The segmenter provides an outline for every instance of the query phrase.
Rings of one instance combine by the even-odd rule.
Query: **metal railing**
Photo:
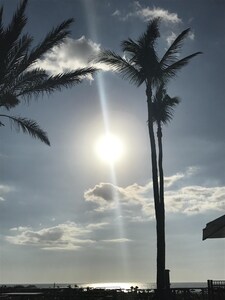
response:
[[[209,280],[207,281],[208,285],[208,295],[209,300],[224,300],[225,298],[225,280]]]

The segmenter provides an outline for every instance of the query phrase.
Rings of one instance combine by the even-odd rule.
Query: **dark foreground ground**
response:
[[[127,291],[119,290],[93,289],[71,288],[72,287],[64,288],[49,288],[45,289],[33,287],[8,287],[2,286],[0,289],[0,299],[10,300],[8,299],[17,300],[50,300],[48,299],[57,300],[124,300],[152,300],[156,299],[155,291],[150,289],[142,290],[137,289],[135,290],[125,290]],[[168,296],[168,300],[187,300],[191,299],[195,300],[225,300],[225,289],[218,291],[212,295],[208,295],[208,288],[192,288],[182,288],[184,289],[178,288],[180,289],[171,289]]]

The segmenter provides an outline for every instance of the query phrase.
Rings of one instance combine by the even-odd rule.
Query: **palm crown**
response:
[[[70,72],[62,73],[52,76],[48,74],[45,70],[39,68],[34,64],[47,52],[64,41],[70,32],[69,27],[74,19],[69,19],[63,22],[55,28],[53,28],[37,46],[31,49],[33,38],[28,34],[21,34],[27,22],[25,14],[25,10],[28,0],[24,0],[17,9],[10,23],[7,28],[3,28],[2,20],[3,8],[0,9],[0,94],[0,107],[10,110],[19,104],[23,100],[29,100],[33,96],[37,97],[41,94],[47,93],[49,94],[57,90],[80,83],[85,76],[94,73],[95,68],[91,67],[78,69]],[[1,114],[0,117],[6,117],[11,120],[13,124],[23,131],[49,145],[50,143],[46,133],[38,125],[35,121],[25,118],[14,116],[10,116],[6,114]],[[1,121],[0,126],[4,125]]]
[[[186,29],[180,34],[177,37],[160,60],[155,49],[155,44],[158,37],[160,37],[159,26],[160,18],[156,18],[150,21],[144,34],[136,41],[135,41],[130,38],[122,42],[121,46],[125,56],[124,58],[109,50],[103,50],[96,59],[97,62],[105,63],[121,74],[124,78],[128,79],[139,87],[144,82],[149,82],[152,86],[156,86],[162,82],[167,82],[172,77],[184,66],[190,61],[189,60],[202,52],[197,52],[181,59],[178,59],[182,44],[185,38],[189,35],[190,29]]]
[[[180,103],[180,99],[177,97],[170,97],[167,93],[164,84],[161,84],[157,89],[153,98],[152,109],[153,113],[153,122],[155,122],[158,124],[168,124],[171,120],[173,116],[174,107]]]

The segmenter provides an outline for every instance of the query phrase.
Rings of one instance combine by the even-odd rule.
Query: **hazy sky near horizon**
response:
[[[10,113],[35,119],[48,134],[51,143],[50,147],[10,128],[10,123],[0,129],[0,283],[89,282],[112,282],[131,281],[154,282],[156,266],[156,235],[151,180],[150,148],[148,139],[146,103],[144,86],[137,88],[106,69],[93,78],[73,87],[18,107]],[[225,208],[225,137],[224,133],[225,113],[224,91],[225,2],[217,0],[163,0],[144,1],[94,0],[30,0],[26,11],[28,22],[25,30],[34,36],[34,46],[50,29],[71,16],[76,19],[71,28],[71,34],[64,44],[44,57],[39,65],[53,73],[68,70],[87,65],[90,57],[103,49],[110,49],[121,54],[120,42],[128,38],[136,39],[144,32],[147,22],[156,16],[161,16],[160,37],[157,48],[160,56],[164,53],[175,36],[185,29],[191,27],[191,33],[185,41],[181,57],[199,51],[205,52],[191,61],[168,85],[168,91],[171,96],[180,96],[181,102],[175,110],[173,121],[163,129],[166,216],[167,268],[171,270],[171,281],[202,281],[225,278],[225,239],[202,240],[202,230],[206,223],[224,214]],[[97,140],[107,129],[120,139],[124,145],[124,155],[112,166],[100,160],[95,153],[94,147]],[[4,8],[4,21],[7,25],[19,2],[15,0],[0,1]]]

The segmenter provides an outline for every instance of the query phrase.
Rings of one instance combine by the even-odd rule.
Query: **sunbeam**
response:
[[[98,73],[96,77],[98,91],[101,107],[104,126],[104,131],[106,138],[112,135],[110,128],[108,111],[107,104],[107,99],[104,82],[104,77],[102,73]],[[95,18],[96,17],[95,10],[93,6],[91,1],[84,0],[84,5],[86,16],[86,20],[91,38],[97,41],[97,32]],[[122,211],[119,198],[118,193],[114,193],[114,200],[116,203],[115,218],[117,226],[118,234],[118,238],[124,238],[126,233],[125,232],[123,221]],[[120,267],[125,277],[128,271],[127,254],[127,248],[126,243],[121,243],[121,252],[122,266],[120,263]],[[110,173],[112,182],[117,187],[117,181],[114,161],[112,158],[109,162]]]

